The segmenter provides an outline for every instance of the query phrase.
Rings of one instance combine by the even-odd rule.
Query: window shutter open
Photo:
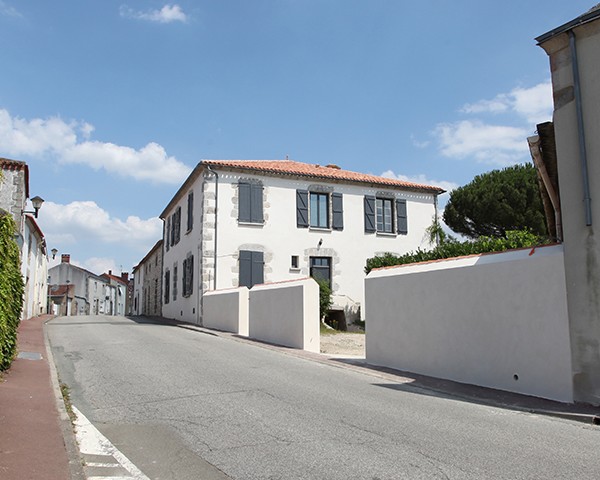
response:
[[[337,230],[343,230],[343,197],[341,193],[337,193],[333,192],[331,196],[332,202],[332,229]]]
[[[263,223],[263,189],[262,185],[258,184],[250,184],[250,196],[251,204],[250,221],[254,223]]]
[[[193,227],[193,191],[188,194],[188,198],[187,221],[187,231],[191,231]]]
[[[309,223],[308,212],[308,191],[302,190],[296,190],[297,214],[297,227],[302,228],[308,228]]]
[[[249,288],[252,286],[252,251],[247,251],[241,250],[239,253],[239,286],[245,286]]]
[[[396,202],[397,231],[397,233],[402,234],[408,234],[407,211],[406,200],[402,199],[397,199]]]
[[[366,233],[371,233],[376,232],[375,215],[375,202],[376,200],[374,196],[364,196],[364,227]]]

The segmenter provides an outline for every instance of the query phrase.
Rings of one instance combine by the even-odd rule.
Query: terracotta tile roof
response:
[[[421,184],[344,170],[335,165],[324,166],[304,163],[288,160],[202,160],[201,165],[243,170],[276,175],[289,175],[331,180],[335,180],[354,183],[363,183],[402,188],[437,193],[444,193],[443,189],[439,187]]]

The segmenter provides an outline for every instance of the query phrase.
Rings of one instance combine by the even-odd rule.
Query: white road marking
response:
[[[115,467],[120,466],[130,474],[126,476],[97,476],[99,475],[89,476],[86,475],[88,480],[151,480],[145,475],[124,455],[105,437],[99,432],[75,406],[71,406],[76,416],[75,426],[76,428],[76,437],[81,454],[86,455],[98,455],[112,457],[119,463],[90,462],[85,465],[93,468],[100,467]]]

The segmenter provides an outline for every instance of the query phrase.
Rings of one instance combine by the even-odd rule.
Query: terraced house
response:
[[[202,296],[205,291],[303,278],[309,276],[325,279],[333,290],[334,308],[342,321],[351,322],[360,317],[364,296],[364,269],[367,258],[387,252],[401,254],[427,245],[425,231],[437,213],[437,196],[444,191],[437,187],[343,170],[335,165],[322,166],[291,161],[233,161],[205,160],[198,164],[160,215],[164,223],[163,252],[162,315],[168,317],[202,324]]]

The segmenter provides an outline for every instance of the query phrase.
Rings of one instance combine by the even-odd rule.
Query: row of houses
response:
[[[205,160],[199,163],[184,182],[160,215],[163,222],[163,236],[133,270],[134,282],[133,313],[137,315],[161,315],[167,318],[202,324],[203,312],[203,294],[208,291],[297,279],[311,276],[325,280],[331,287],[333,295],[333,310],[343,322],[350,323],[361,317],[364,303],[364,269],[367,258],[387,252],[399,255],[429,244],[425,231],[437,216],[437,197],[445,191],[438,187],[344,170],[333,164],[323,166],[287,160],[272,161],[260,160],[229,161]]]
[[[43,201],[40,197],[29,198],[29,168],[26,162],[4,158],[0,158],[1,175],[0,180],[0,214],[10,214],[18,227],[15,236],[21,255],[21,271],[25,286],[22,320],[45,313],[60,315],[101,314],[112,315],[124,315],[129,312],[129,300],[132,290],[127,272],[117,276],[110,271],[101,275],[97,275],[71,263],[69,254],[63,254],[59,265],[48,269],[49,255],[45,237],[36,220]],[[33,206],[33,211],[26,211],[29,200]],[[52,250],[52,256],[56,255],[56,250]]]

